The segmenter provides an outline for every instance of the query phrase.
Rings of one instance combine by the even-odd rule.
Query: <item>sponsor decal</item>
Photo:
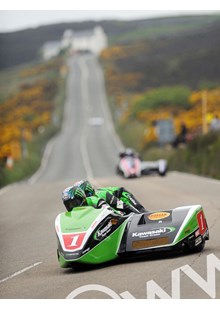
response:
[[[117,209],[124,209],[124,205],[123,201],[119,201],[121,200],[117,201]]]
[[[79,255],[79,252],[75,253],[69,253],[71,254],[66,253],[65,256],[67,256],[71,258],[71,257],[75,257],[75,256]]]
[[[137,205],[136,201],[129,195],[128,197],[130,200],[134,205]]]
[[[67,227],[66,226],[65,231],[73,231],[74,230],[75,231],[83,229],[83,227],[75,227],[71,226],[73,227]]]
[[[170,216],[170,213],[168,212],[155,212],[157,213],[153,213],[148,216],[148,219],[153,220],[160,220],[166,218]]]
[[[151,247],[155,247],[163,245],[169,244],[169,237],[165,236],[166,237],[161,237],[152,239],[144,240],[136,240],[132,242],[132,248],[135,249],[143,249]]]
[[[202,237],[200,236],[196,238],[195,241],[195,246],[200,245],[198,244],[202,243]]]
[[[87,253],[90,249],[90,247],[86,249],[81,253],[83,254]]]
[[[196,230],[195,235],[195,237],[198,237],[200,233],[199,234],[199,230],[200,229]]]
[[[123,196],[126,198],[130,198],[130,197],[129,193],[125,192],[123,192],[122,195]]]
[[[144,238],[160,236],[162,234],[167,234],[175,230],[175,228],[173,227],[160,227],[162,228],[154,229],[149,231],[143,232],[136,232],[132,233],[132,237],[134,238],[136,237],[140,238]]]
[[[118,221],[118,219],[114,218],[112,218],[111,221],[112,225],[117,225]]]
[[[80,248],[84,239],[86,232],[81,232],[83,233],[78,233],[64,234],[62,235],[66,251],[67,250],[75,250]]]
[[[185,234],[188,234],[190,231],[191,230],[189,226],[185,231]]]
[[[202,234],[202,236],[205,232],[207,228],[205,217],[203,212],[202,210],[197,214],[197,218],[199,229],[200,234]]]
[[[110,220],[109,223],[103,228],[99,230],[98,230],[96,234],[97,238],[101,238],[106,236],[111,229],[112,225],[112,223]]]

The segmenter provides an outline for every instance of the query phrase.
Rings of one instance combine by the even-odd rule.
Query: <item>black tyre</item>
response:
[[[202,252],[203,248],[204,250],[205,244],[205,240],[203,240],[200,244],[194,247],[191,247],[187,244],[186,243],[184,249],[183,247],[183,252],[186,254],[197,253]]]
[[[165,172],[158,172],[158,174],[162,177],[166,176],[167,170],[163,171]]]

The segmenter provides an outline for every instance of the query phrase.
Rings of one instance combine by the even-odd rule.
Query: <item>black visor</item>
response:
[[[83,199],[82,198],[78,198],[74,197],[74,199],[71,199],[64,201],[64,205],[66,206],[67,211],[70,211],[68,212],[72,211],[73,208],[77,207],[82,205],[83,201]]]

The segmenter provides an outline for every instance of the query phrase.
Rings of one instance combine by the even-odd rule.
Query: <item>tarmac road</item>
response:
[[[52,182],[65,179],[70,181],[74,178],[76,179],[90,177],[101,177],[109,175],[114,175],[118,151],[121,145],[114,133],[109,120],[110,114],[107,108],[102,74],[95,58],[90,56],[83,57],[74,57],[69,60],[69,76],[66,93],[67,93],[65,107],[63,128],[61,132],[49,145],[49,152],[45,159],[46,163],[46,168],[41,171],[31,179],[32,183],[37,181],[48,182]],[[90,126],[90,122],[95,118],[99,118],[104,121],[103,125]]]
[[[164,178],[153,176],[130,180],[125,180],[115,176],[115,167],[117,160],[117,153],[121,146],[113,130],[105,104],[105,94],[102,75],[96,58],[89,56],[71,58],[69,65],[70,69],[67,90],[67,96],[64,125],[62,131],[49,145],[41,168],[38,173],[34,175],[28,183],[15,184],[0,191],[0,244],[1,248],[0,257],[0,298],[65,298],[74,290],[86,285],[100,285],[111,290],[115,293],[115,297],[146,298],[150,296],[146,289],[146,284],[153,279],[163,291],[171,296],[175,290],[171,280],[171,272],[187,264],[200,276],[200,286],[203,282],[203,289],[181,270],[180,273],[180,298],[210,298],[210,296],[220,298],[220,267],[215,273],[215,278],[207,275],[207,259],[215,257],[220,260],[220,182],[205,178],[175,172],[171,172]],[[210,240],[206,244],[205,250],[198,254],[156,257],[152,257],[120,263],[116,262],[99,267],[76,271],[60,268],[57,261],[54,222],[56,215],[64,210],[61,200],[61,193],[63,189],[71,184],[76,180],[88,178],[97,186],[107,186],[116,185],[123,186],[135,194],[148,210],[164,210],[190,204],[203,204],[210,231]],[[89,291],[78,295],[79,298],[111,298],[108,294],[98,291]],[[87,120],[96,117],[104,118],[104,125],[91,126]],[[119,295],[125,292],[128,294]]]

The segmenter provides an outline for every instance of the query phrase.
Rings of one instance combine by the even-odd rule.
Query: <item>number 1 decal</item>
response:
[[[200,234],[204,234],[207,228],[205,217],[203,212],[202,210],[197,214],[197,218],[199,229]]]
[[[72,242],[70,246],[75,246],[73,247],[77,246],[77,241],[79,237],[79,235],[76,235],[72,237]]]
[[[204,228],[203,215],[201,214],[199,219],[201,224],[201,229],[203,232]]]
[[[83,242],[84,238],[86,234],[86,232],[81,232],[83,233],[75,233],[67,234],[63,234],[63,239],[66,251],[67,250],[76,250],[80,248]]]

